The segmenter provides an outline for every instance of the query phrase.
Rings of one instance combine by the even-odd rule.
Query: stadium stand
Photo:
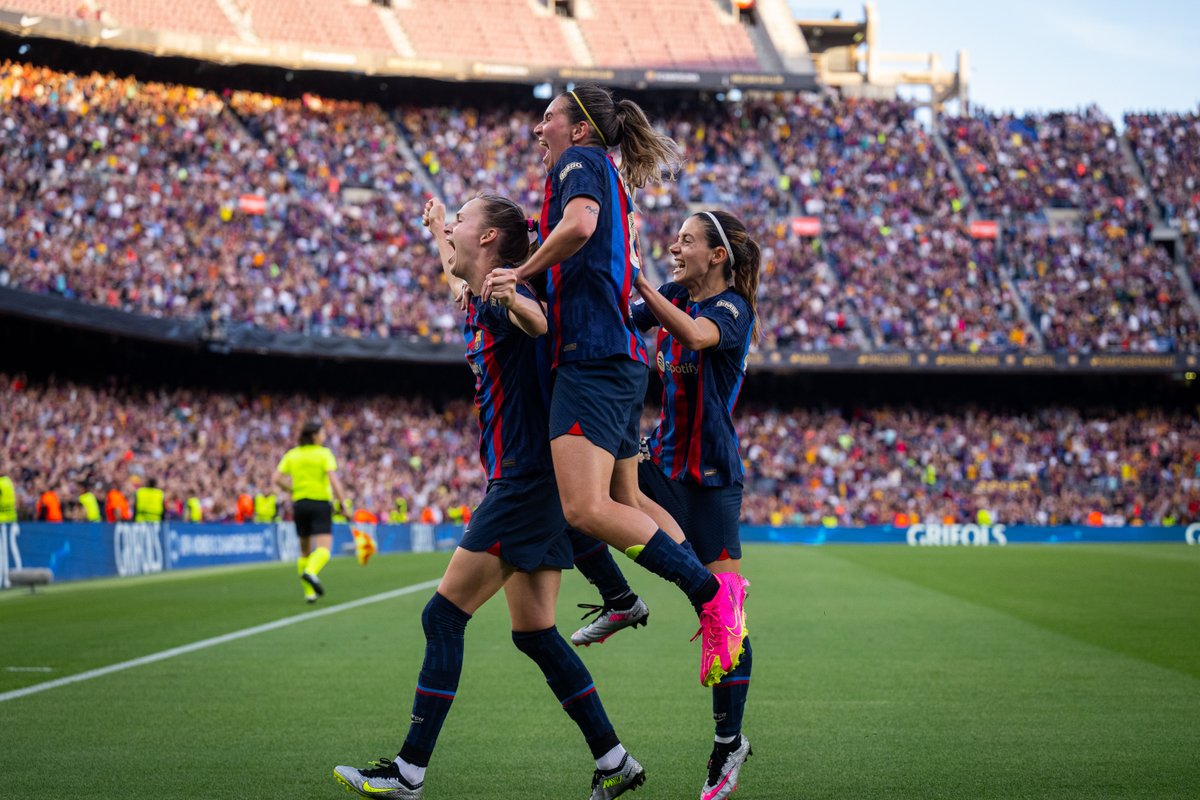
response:
[[[716,3],[697,3],[684,0],[659,0],[651,4],[640,0],[611,0],[590,3],[592,16],[577,16],[578,25],[596,66],[665,69],[715,69],[754,70],[760,67],[753,43],[744,29],[732,15],[719,11]]]
[[[638,193],[643,253],[652,273],[666,274],[670,244],[687,211],[719,205],[749,221],[763,251],[759,352],[1118,353],[1147,354],[1199,352],[1200,115],[1129,115],[1124,135],[1098,109],[1022,116],[981,112],[924,126],[908,101],[853,98],[827,91],[720,99],[691,93],[653,107],[655,121],[684,147],[679,179]],[[138,314],[324,337],[456,341],[458,325],[418,210],[430,194],[455,204],[481,190],[501,191],[536,212],[545,177],[531,132],[541,110],[428,94],[396,105],[196,87],[5,61],[0,67],[5,157],[0,163],[0,286]],[[1035,409],[891,403],[886,399],[810,408],[754,400],[737,414],[746,468],[745,521],[764,524],[867,525],[907,519],[970,522],[981,508],[1004,524],[1166,524],[1200,517],[1200,425],[1193,414],[1148,404],[1143,410],[1048,403]],[[15,475],[24,514],[46,486],[73,497],[79,484],[131,487],[154,475],[175,500],[198,494],[209,518],[232,518],[237,493],[262,487],[300,422],[315,413],[327,418],[348,486],[360,505],[382,512],[397,495],[437,516],[480,497],[476,422],[469,400],[433,401],[419,391],[322,398],[207,388],[139,389],[116,372],[112,384],[0,374],[0,471]],[[576,4],[572,18],[526,0],[404,0],[390,9],[357,0],[201,0],[168,6],[143,0],[23,0],[16,8],[125,26],[257,41],[447,59],[658,70],[762,68],[746,27],[718,2],[620,0]],[[1182,270],[1151,234],[1159,219],[1179,232]],[[973,238],[975,217],[999,222],[999,241]]]
[[[502,62],[556,66],[573,63],[575,59],[559,18],[548,15],[532,15],[528,0],[498,0],[485,4],[464,0],[446,0],[438,3],[418,2],[395,7],[394,12],[412,46],[415,56],[421,58],[456,58],[470,60],[483,58]]]
[[[190,0],[186,3],[167,4],[156,0],[20,0],[20,2],[6,4],[31,13],[41,13],[99,21],[109,28],[131,27],[150,29],[172,29],[225,37],[236,37],[236,30],[216,0]]]
[[[998,524],[1083,524],[1094,511],[1113,524],[1155,524],[1200,515],[1200,423],[1193,414],[1152,409],[1130,412],[1100,407],[1088,411],[1057,406],[1026,413],[974,407],[949,411],[907,406],[788,409],[752,406],[739,410],[737,421],[746,471],[745,522],[764,524],[827,524],[831,516],[838,525],[891,524],[898,513],[913,519],[968,522],[984,507]],[[0,374],[0,402],[7,411],[6,426],[0,431],[1,475],[10,467],[25,515],[41,490],[58,487],[61,496],[74,499],[80,485],[131,488],[153,476],[175,502],[196,493],[211,519],[232,519],[237,494],[266,488],[279,457],[294,441],[298,424],[316,414],[330,420],[328,443],[342,464],[342,479],[358,506],[380,513],[402,495],[415,515],[428,506],[439,517],[452,506],[476,503],[485,481],[478,460],[478,428],[470,401],[452,401],[439,410],[427,399],[379,396],[308,399],[278,394],[228,394],[209,390],[97,387],[60,381],[33,383],[22,377]],[[658,418],[649,409],[642,423],[646,433]]]
[[[8,213],[1,278],[7,285],[160,316],[204,316],[227,324],[353,337],[412,335],[442,340],[454,325],[446,314],[416,213],[430,191],[454,202],[485,188],[510,194],[533,213],[539,204],[544,173],[530,139],[535,113],[472,107],[406,106],[388,113],[378,106],[309,96],[290,100],[247,92],[215,92],[98,75],[77,75],[10,63],[2,68],[7,127],[19,141],[43,141],[49,128],[65,124],[80,134],[20,149],[5,164]],[[946,128],[973,195],[961,198],[948,163],[904,102],[843,100],[828,93],[799,95],[782,103],[702,104],[673,111],[662,124],[685,148],[679,179],[641,194],[643,248],[651,265],[662,267],[685,209],[717,204],[761,223],[767,280],[762,287],[767,347],[974,352],[1098,351],[1181,352],[1199,347],[1193,297],[1164,252],[1146,240],[1149,203],[1115,147],[1109,122],[1096,115],[1060,115],[1043,122],[982,118],[949,122]],[[971,201],[988,211],[1015,211],[1002,247],[969,237],[965,225]],[[1074,234],[1053,230],[1037,212],[1063,202],[1093,204],[1076,212]],[[819,219],[820,234],[799,237],[788,224],[794,211]],[[263,214],[243,211],[244,196],[261,197]],[[997,161],[985,175],[972,167],[988,154]],[[1065,166],[1085,157],[1093,171]],[[61,187],[72,182],[69,214]],[[15,200],[24,194],[41,212]]]
[[[395,52],[393,44],[384,31],[372,5],[339,0],[246,0],[243,5],[254,31],[261,40],[326,46]]]
[[[1186,234],[1194,236],[1200,229],[1200,113],[1185,114],[1130,114],[1125,116],[1126,132],[1148,181],[1166,222]]]

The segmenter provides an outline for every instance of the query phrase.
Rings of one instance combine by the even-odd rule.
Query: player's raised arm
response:
[[[452,296],[455,300],[461,302],[467,287],[466,282],[452,274],[452,269],[455,251],[448,241],[446,227],[446,212],[444,204],[436,198],[431,198],[425,205],[422,216],[422,224],[432,232],[434,238],[445,277]]]
[[[483,296],[494,299],[507,309],[510,321],[530,336],[536,337],[547,333],[548,325],[543,305],[535,299],[517,290],[519,284],[516,275],[516,270],[507,268],[499,268],[492,271],[485,281]]]
[[[721,336],[719,328],[710,320],[704,317],[694,318],[671,302],[661,294],[645,279],[644,274],[639,274],[635,285],[646,306],[663,327],[681,344],[689,350],[700,351],[720,344]]]
[[[581,196],[569,201],[564,209],[563,218],[544,241],[538,251],[516,270],[518,281],[528,281],[545,271],[554,264],[559,263],[578,252],[595,232],[599,216],[599,202],[592,198]]]

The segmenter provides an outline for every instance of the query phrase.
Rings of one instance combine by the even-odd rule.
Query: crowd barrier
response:
[[[124,523],[19,523],[0,524],[0,588],[10,588],[9,573],[16,568],[49,568],[58,582],[100,577],[145,575],[181,569],[269,561],[293,562],[299,554],[294,525],[289,522],[254,524]],[[791,544],[903,544],[913,546],[1001,546],[1018,543],[1084,543],[1151,542],[1200,544],[1200,523],[1185,526],[1161,527],[1005,526],[919,524],[908,527],[878,526],[852,528],[742,526],[741,533],[744,542]],[[459,542],[462,526],[415,524],[391,525],[365,525],[375,536],[380,552],[426,552],[452,549]],[[353,540],[349,525],[334,524],[334,554],[353,552]]]

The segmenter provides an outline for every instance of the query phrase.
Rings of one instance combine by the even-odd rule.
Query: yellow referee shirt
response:
[[[277,468],[278,472],[292,476],[292,501],[307,500],[332,501],[332,491],[328,474],[337,470],[336,459],[327,447],[316,445],[304,445],[290,449],[283,457]]]

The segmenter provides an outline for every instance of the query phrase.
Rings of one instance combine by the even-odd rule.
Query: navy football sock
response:
[[[516,647],[532,659],[542,671],[551,689],[563,708],[582,732],[594,758],[599,758],[618,745],[619,741],[601,703],[590,674],[578,656],[557,631],[555,626],[546,629],[532,632],[513,631],[512,638]]]
[[[427,767],[443,724],[456,694],[463,662],[465,628],[471,617],[441,595],[435,592],[422,613],[422,623],[426,638],[425,655],[414,696],[410,728],[399,757],[411,764],[421,767]]]
[[[612,556],[607,544],[572,530],[571,539],[575,566],[584,577],[597,588],[601,595],[604,605],[621,610],[631,607],[637,598],[632,592],[628,583]]]
[[[701,563],[692,549],[676,542],[659,528],[646,545],[633,555],[636,562],[650,571],[678,585],[697,609],[717,595],[720,585],[714,576]]]
[[[733,737],[741,733],[745,706],[751,677],[752,651],[749,636],[744,639],[744,650],[737,667],[712,687],[713,713],[715,724],[715,735],[719,737]]]

